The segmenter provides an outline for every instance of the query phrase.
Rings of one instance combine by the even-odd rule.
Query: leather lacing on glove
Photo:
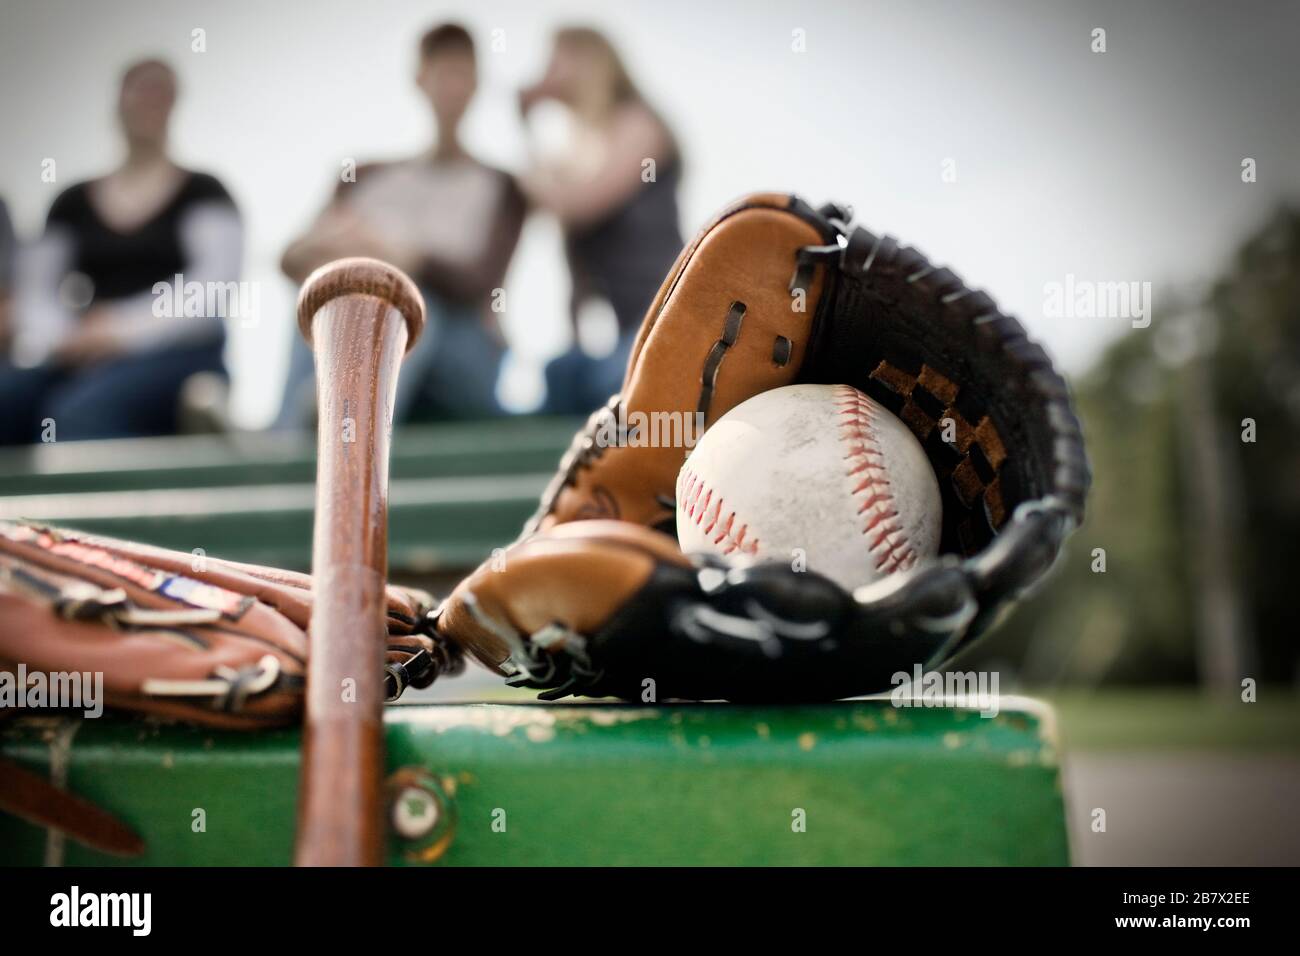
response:
[[[385,665],[385,698],[387,702],[397,701],[409,686],[426,687],[439,677],[453,676],[462,672],[465,667],[464,653],[458,646],[435,633],[436,611],[431,613],[419,622],[415,632],[428,636],[433,644],[433,650],[421,649],[403,660],[388,661]],[[389,645],[389,651],[404,651],[408,649]]]
[[[510,649],[510,658],[501,664],[508,686],[543,690],[538,699],[555,700],[600,685],[604,671],[593,667],[586,651],[586,638],[559,622],[553,622],[534,632],[525,634],[487,613],[473,591],[464,591],[463,596],[464,603],[476,622]],[[437,634],[436,625],[445,606],[445,602],[429,614],[428,622],[429,630],[438,647],[454,650],[457,655],[456,670],[444,673],[456,673],[464,668],[464,654],[457,644]],[[564,653],[552,652],[562,644]]]
[[[91,670],[102,672],[109,705],[233,727],[256,727],[292,721],[301,703],[312,599],[311,577],[296,572],[207,558],[198,563],[192,555],[30,522],[0,522],[0,669],[23,663],[32,671]],[[426,687],[439,675],[463,668],[461,650],[432,633],[427,614],[433,598],[415,589],[388,587],[387,638],[383,664],[386,696],[395,700],[407,687]]]
[[[961,551],[966,557],[956,565],[964,579],[962,607],[953,610],[964,627],[952,627],[950,642],[936,653],[941,657],[984,631],[1003,602],[1020,597],[1052,567],[1066,538],[1081,523],[1090,477],[1080,426],[1070,407],[1068,388],[1042,347],[1031,341],[1018,320],[1002,314],[987,293],[968,288],[953,270],[932,265],[917,251],[886,235],[876,235],[860,226],[850,226],[851,209],[830,203],[816,212],[834,230],[835,242],[801,249],[793,286],[816,263],[828,264],[843,279],[836,284],[836,311],[865,314],[874,306],[872,274],[887,271],[929,297],[935,305],[930,331],[946,343],[950,361],[964,367],[964,386],[981,386],[1001,429],[1021,432],[1005,444],[1021,449],[1026,471],[1039,470],[1036,483],[1047,493],[1018,503],[1003,524],[986,514],[984,533],[946,534],[944,552]],[[864,391],[904,419],[923,442],[934,464],[935,452],[946,454],[949,445],[933,442],[903,410],[904,401],[873,375]],[[1008,389],[1003,382],[976,381],[977,363],[960,361],[965,350],[999,356],[987,362],[1021,378],[1023,383]],[[1042,418],[1036,436],[1017,428],[1022,412]],[[1010,398],[1022,387],[1035,399],[1013,408]],[[945,512],[953,503],[953,495],[945,494]]]
[[[0,585],[16,593],[25,593],[47,602],[51,610],[60,618],[72,621],[94,621],[120,630],[131,627],[149,627],[154,628],[215,623],[221,619],[221,612],[215,609],[195,608],[152,609],[139,607],[130,602],[125,591],[121,588],[103,589],[86,581],[72,580],[56,583],[22,568],[0,566]]]
[[[0,589],[15,594],[25,594],[44,602],[56,616],[65,620],[104,625],[119,633],[140,630],[168,634],[177,641],[202,647],[204,642],[186,627],[218,624],[223,616],[219,610],[199,607],[147,608],[135,605],[122,588],[101,588],[87,581],[73,579],[53,580],[25,568],[0,566]],[[254,664],[235,667],[218,665],[206,679],[143,678],[139,693],[152,698],[182,698],[192,701],[204,700],[213,711],[232,714],[240,713],[248,701],[279,686],[302,686],[302,679],[282,674],[279,660],[274,654],[265,654]]]
[[[547,503],[555,500],[561,490],[574,484],[578,473],[600,459],[608,449],[628,442],[636,429],[629,429],[621,414],[622,396],[616,393],[602,406],[593,412],[562,455],[556,475],[551,479],[541,496],[542,506],[525,524],[517,541],[521,541],[538,531],[547,511]],[[615,443],[603,443],[597,440],[597,435],[611,433],[617,437]],[[669,499],[665,504],[670,509],[674,504]]]

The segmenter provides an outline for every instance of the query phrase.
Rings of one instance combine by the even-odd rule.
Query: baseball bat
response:
[[[305,280],[298,301],[298,323],[314,352],[317,384],[317,480],[312,555],[312,578],[315,601],[311,616],[295,864],[302,866],[350,866],[382,864],[384,843],[383,663],[386,632],[384,590],[387,574],[388,468],[392,413],[400,361],[422,332],[425,311],[417,287],[399,270],[378,260],[351,257],[324,265]]]

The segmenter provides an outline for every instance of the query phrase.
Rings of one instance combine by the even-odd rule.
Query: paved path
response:
[[[1065,787],[1075,865],[1139,865],[1208,866],[1241,865],[1300,865],[1300,827],[1295,820],[1300,801],[1300,757],[1289,755],[1235,755],[1215,753],[1145,753],[1127,754],[1085,753],[1069,755],[1065,767]],[[1090,830],[1091,812],[1096,806],[1106,809],[1106,833],[1095,833]]]

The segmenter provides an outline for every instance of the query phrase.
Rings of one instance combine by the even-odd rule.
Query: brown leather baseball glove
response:
[[[893,673],[940,662],[988,628],[998,613],[1050,568],[1066,535],[1081,521],[1090,475],[1067,388],[1046,354],[990,298],[893,239],[849,224],[849,212],[834,204],[815,209],[794,196],[761,193],[726,208],[685,247],[649,309],[629,362],[623,388],[579,433],[520,541],[464,580],[436,613],[436,632],[470,650],[480,661],[551,698],[577,692],[637,698],[823,699],[885,690]],[[943,524],[939,557],[850,593],[825,578],[787,565],[682,555],[674,535],[674,489],[687,450],[631,440],[624,425],[659,413],[702,414],[706,429],[735,405],[765,390],[804,382],[851,385],[880,402],[909,426],[925,450],[942,486]]]
[[[0,671],[30,676],[75,673],[103,674],[103,704],[231,728],[251,728],[293,722],[301,710],[312,598],[310,576],[288,571],[236,563],[30,523],[0,522]],[[423,686],[457,663],[422,632],[433,599],[415,589],[388,587],[388,638],[386,671],[389,697],[395,697],[409,684]]]

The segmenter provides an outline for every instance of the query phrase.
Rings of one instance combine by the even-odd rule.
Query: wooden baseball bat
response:
[[[392,412],[400,361],[421,333],[425,313],[418,289],[400,270],[374,259],[354,258],[335,261],[316,270],[304,283],[298,301],[298,323],[315,354],[318,412],[318,462],[312,558],[314,605],[311,617],[295,864],[305,866],[381,865],[384,847],[383,665],[386,628],[384,590],[387,574],[388,467]]]

